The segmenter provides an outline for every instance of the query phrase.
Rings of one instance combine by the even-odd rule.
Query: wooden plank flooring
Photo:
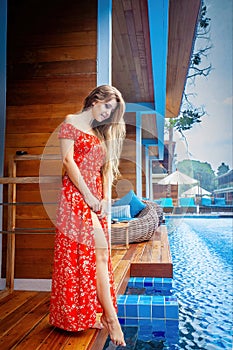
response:
[[[0,300],[0,350],[102,350],[107,337],[107,333],[105,329],[100,331],[92,329],[82,332],[72,333],[57,329],[48,323],[50,294],[49,292],[20,291],[14,291]],[[172,273],[172,266],[167,234],[165,226],[161,226],[158,231],[154,234],[151,240],[147,242],[131,244],[129,249],[112,249],[112,259],[114,270],[114,274],[116,289],[118,294],[124,293],[130,275],[141,276],[143,271],[143,275],[153,276]]]
[[[162,225],[153,236],[151,240],[142,244],[137,245],[135,254],[131,261],[131,268],[130,275],[136,277],[162,277],[173,278],[173,268],[170,251],[166,226]]]

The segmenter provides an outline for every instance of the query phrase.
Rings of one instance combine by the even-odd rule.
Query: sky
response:
[[[233,167],[232,142],[233,130],[232,120],[233,110],[232,102],[233,98],[232,83],[232,64],[232,54],[233,50],[232,43],[233,0],[204,0],[207,7],[207,17],[211,17],[210,26],[210,35],[212,46],[206,62],[211,63],[213,68],[208,77],[199,77],[196,79],[195,86],[190,87],[196,95],[192,102],[197,106],[203,106],[208,114],[202,118],[202,123],[194,125],[192,129],[184,132],[188,143],[188,154],[184,140],[182,140],[179,133],[174,134],[174,139],[177,143],[176,146],[177,162],[186,159],[191,159],[209,163],[215,172],[223,161],[231,170]]]

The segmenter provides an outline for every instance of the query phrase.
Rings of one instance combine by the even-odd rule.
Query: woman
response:
[[[55,246],[50,313],[50,323],[55,326],[70,331],[78,331],[90,328],[100,328],[106,326],[113,344],[125,346],[124,337],[117,316],[117,308],[109,246],[107,221],[108,205],[109,200],[108,196],[111,183],[118,174],[119,159],[125,135],[125,124],[123,119],[125,104],[120,92],[112,86],[104,85],[96,88],[86,97],[82,112],[72,115],[68,115],[61,126],[59,134],[63,162],[66,172],[63,178],[63,183],[57,216],[57,224]],[[97,322],[96,317],[97,312],[102,312],[101,321]]]

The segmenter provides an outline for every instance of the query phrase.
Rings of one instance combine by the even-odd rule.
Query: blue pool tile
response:
[[[138,329],[138,339],[142,340],[146,342],[151,340],[152,328],[151,324],[145,321],[145,323],[143,324],[140,323]]]
[[[135,278],[131,277],[130,279],[129,277],[128,283],[128,287],[134,287],[135,285]]]
[[[134,288],[154,287],[160,290],[162,288],[167,289],[171,289],[172,287],[172,279],[170,278],[163,278],[145,277],[131,277],[128,282],[128,287],[131,288],[133,287]]]
[[[139,322],[139,319],[137,318],[126,318],[125,321],[125,325],[133,327],[131,326],[138,326]]]
[[[150,277],[146,277],[144,281],[144,287],[152,287],[153,285],[153,281],[154,279]]]
[[[120,325],[125,325],[125,318],[118,318]]]
[[[139,304],[142,304],[151,305],[152,301],[152,296],[142,295],[140,295],[139,298]]]
[[[117,303],[119,303],[124,304],[127,299],[128,296],[126,295],[118,295],[117,299]]]
[[[166,329],[169,330],[174,330],[174,331],[178,329],[179,328],[179,324],[178,320],[174,320],[174,319],[172,320],[166,320]]]
[[[169,300],[165,301],[165,304],[168,305],[177,305],[178,303],[177,304],[177,299],[175,300]]]
[[[178,305],[166,305],[165,310],[166,308],[166,319],[177,319],[178,321],[179,316]]]
[[[150,326],[151,322],[151,320],[147,318],[141,318],[143,319],[139,319],[139,325],[145,326],[149,327],[147,326]]]
[[[139,318],[147,318],[151,319],[152,315],[152,309],[151,305],[143,305],[139,304],[138,306],[139,310]]]
[[[127,305],[126,303],[126,315],[124,315],[128,318],[129,317],[138,317],[138,305]]]
[[[133,303],[138,304],[139,299],[139,295],[135,295],[131,294],[130,295],[129,294],[126,302],[127,304],[131,304]]]
[[[139,330],[137,339],[144,342],[150,342],[151,340],[151,335],[148,330],[146,333],[142,331],[140,331]]]
[[[173,296],[165,296],[165,302],[177,302],[177,297]]]
[[[163,284],[171,284],[172,286],[172,280],[173,282],[172,278],[163,278]]]
[[[165,319],[153,319],[152,322],[153,331],[161,331],[165,332],[166,330],[166,323]]]
[[[152,296],[152,303],[155,304],[160,304],[164,305],[165,304],[165,300],[164,296]]]
[[[154,285],[157,284],[158,284],[162,285],[163,279],[164,278],[154,278]]]
[[[143,286],[145,278],[146,277],[136,277],[134,280],[134,284],[137,285],[135,284]]]
[[[155,319],[165,319],[165,309],[164,305],[152,305],[152,318]]]
[[[144,287],[152,287],[153,286],[153,282],[145,281],[144,283]]]
[[[152,324],[144,323],[146,324],[139,324],[138,329],[140,332],[149,333],[149,332],[151,333],[153,329],[152,326]]]
[[[125,306],[122,304],[118,304],[118,317],[125,317]]]
[[[123,301],[122,303],[121,299],[117,298],[117,304],[138,304],[139,296],[140,295],[136,295],[130,294],[128,296],[127,294],[127,299],[123,300]]]
[[[158,340],[159,338],[163,340],[165,339],[165,331],[159,331],[153,330],[155,331],[152,331],[153,336]]]

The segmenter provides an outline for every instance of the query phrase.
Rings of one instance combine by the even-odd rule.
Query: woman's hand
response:
[[[100,213],[99,217],[102,218],[106,217],[109,214],[110,210],[109,201],[106,199],[102,199],[100,203],[101,205]]]
[[[102,204],[101,206],[101,201],[99,201],[94,195],[93,196],[91,192],[86,191],[83,193],[84,199],[85,201],[88,205],[93,211],[94,212],[100,212],[101,210]]]

